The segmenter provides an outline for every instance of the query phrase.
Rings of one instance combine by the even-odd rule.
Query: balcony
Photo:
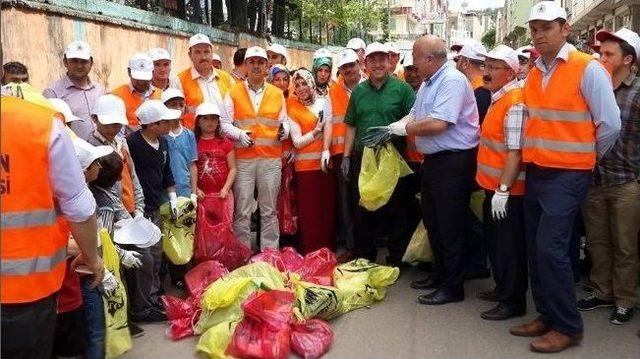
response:
[[[580,32],[587,29],[591,25],[595,25],[596,21],[601,19],[608,15],[613,15],[616,8],[625,5],[631,5],[631,3],[638,0],[574,0],[570,10],[571,16],[570,22],[571,22],[573,31]]]

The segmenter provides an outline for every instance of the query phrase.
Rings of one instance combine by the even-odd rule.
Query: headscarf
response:
[[[296,79],[300,78],[304,79],[307,84],[310,88],[311,97],[307,101],[303,101],[299,99],[301,103],[302,103],[306,106],[312,105],[315,100],[315,93],[314,89],[316,88],[315,80],[313,75],[310,71],[305,68],[301,68],[295,72],[292,78],[293,83],[295,83]],[[295,88],[294,91],[295,93]]]
[[[289,75],[289,70],[284,65],[280,64],[274,64],[269,71],[268,76],[268,82],[272,84],[273,80],[277,74],[281,72],[285,72]]]
[[[331,72],[332,66],[332,59],[325,57],[321,57],[314,60],[312,70],[315,77],[319,68],[324,65],[327,65]],[[330,78],[327,83],[323,84],[317,83],[315,89],[319,96],[326,96],[328,93],[328,86],[331,80]]]

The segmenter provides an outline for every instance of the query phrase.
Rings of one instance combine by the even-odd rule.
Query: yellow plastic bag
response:
[[[414,265],[424,262],[433,262],[433,254],[427,232],[422,221],[421,220],[411,239],[403,256],[402,261],[409,264]]]
[[[233,334],[238,323],[238,321],[230,322],[232,321],[225,321],[214,326],[207,330],[200,338],[197,344],[196,349],[207,354],[212,359],[222,359],[233,358],[225,354],[226,349],[232,340]]]
[[[387,143],[380,147],[375,149],[365,147],[363,154],[360,174],[358,180],[358,186],[360,194],[360,205],[370,211],[374,211],[385,205],[391,197],[398,182],[399,178],[413,173],[402,157],[391,143]]]
[[[162,247],[164,252],[172,263],[179,265],[187,264],[193,256],[194,250],[194,235],[196,216],[195,207],[189,198],[183,197],[178,197],[178,207],[180,210],[180,215],[175,221],[171,217],[171,212],[169,203],[162,204],[160,211],[163,218],[162,235]]]
[[[105,266],[115,277],[118,283],[116,291],[108,298],[103,295],[105,322],[106,326],[105,335],[105,354],[106,358],[116,358],[132,348],[132,343],[129,330],[127,311],[128,307],[128,300],[124,285],[121,279],[119,257],[107,230],[102,228],[99,233],[103,254],[103,261]]]
[[[399,275],[399,269],[395,267],[384,266],[369,262],[367,259],[360,258],[340,265],[334,270],[334,285],[341,292],[342,300],[342,311],[346,312],[371,305],[375,302],[383,299],[386,294],[387,287],[396,282]]]
[[[301,321],[313,318],[318,318],[327,320],[332,319],[343,314],[341,304],[342,298],[339,290],[335,287],[323,286],[312,283],[301,281],[297,274],[292,274],[293,277],[291,281],[294,289],[295,298],[293,313],[296,318]]]

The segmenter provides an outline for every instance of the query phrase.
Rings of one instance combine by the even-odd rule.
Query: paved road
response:
[[[529,352],[527,338],[514,337],[508,334],[509,327],[534,318],[531,308],[527,317],[501,322],[491,322],[480,319],[479,312],[488,309],[493,305],[474,298],[476,292],[490,289],[492,282],[488,280],[469,281],[466,285],[467,298],[464,302],[435,307],[419,305],[416,300],[417,291],[408,287],[410,281],[421,276],[421,272],[415,269],[409,269],[402,274],[399,280],[389,291],[386,299],[368,309],[361,309],[347,314],[331,322],[335,335],[333,345],[324,358],[354,359],[467,358],[537,358],[548,357]],[[634,358],[640,358],[640,339],[635,334],[640,328],[640,315],[636,316],[630,324],[622,326],[611,325],[608,321],[610,311],[609,307],[583,314],[585,325],[584,342],[580,345],[552,357],[555,358]],[[186,358],[204,358],[195,352],[196,337],[172,343],[164,334],[167,324],[144,325],[146,333],[143,337],[134,339],[133,349],[122,357],[131,359]]]

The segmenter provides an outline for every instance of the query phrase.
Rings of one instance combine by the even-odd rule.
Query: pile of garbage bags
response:
[[[287,358],[292,351],[304,358],[318,358],[328,351],[333,339],[333,332],[327,321],[353,310],[371,305],[385,297],[387,288],[397,280],[400,269],[372,263],[365,259],[358,259],[339,265],[334,254],[324,247],[303,257],[292,248],[288,247],[280,251],[266,250],[250,258],[249,263],[230,272],[219,261],[209,260],[201,263],[188,272],[185,279],[189,295],[184,299],[168,296],[163,297],[169,323],[168,335],[175,340],[195,335],[201,335],[196,348],[211,358]]]

